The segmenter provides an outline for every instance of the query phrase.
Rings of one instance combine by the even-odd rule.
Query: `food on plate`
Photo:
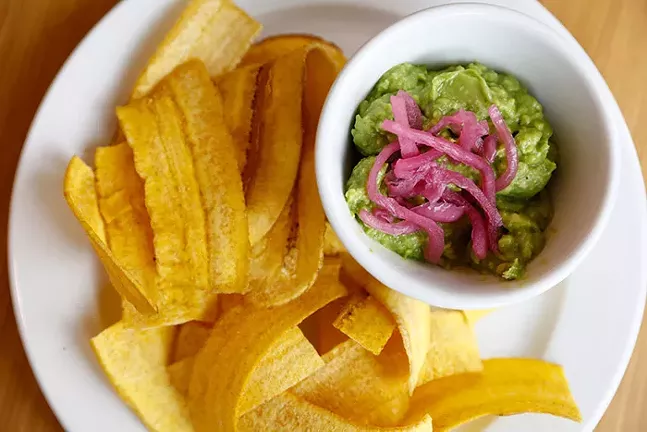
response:
[[[314,176],[314,139],[323,102],[346,57],[330,42],[306,35],[275,36],[245,49],[260,26],[228,0],[193,0],[151,61],[128,104],[116,109],[124,141],[96,150],[94,170],[74,156],[65,177],[64,194],[123,301],[122,319],[90,341],[102,369],[122,399],[151,431],[174,432],[287,430],[302,431],[440,431],[485,415],[507,415],[522,412],[543,412],[579,421],[579,415],[560,367],[539,360],[507,359],[481,360],[473,327],[484,311],[439,310],[393,291],[370,276],[346,251],[325,218]],[[408,65],[375,88],[377,92],[411,91],[429,76]],[[356,199],[370,205],[368,193],[359,191]],[[364,160],[360,164],[367,177],[373,166]]]
[[[433,381],[417,389],[411,401],[411,406],[408,416],[409,421],[428,415],[434,419],[434,431],[446,431],[479,417],[492,414],[503,416],[527,412],[550,414],[581,422],[581,414],[573,399],[561,367],[544,361],[531,359],[499,358],[485,360],[483,373],[477,374],[460,374]]]
[[[248,49],[262,26],[234,4],[231,0],[191,0],[171,30],[166,35],[137,81],[132,95],[133,99],[139,98],[150,92],[158,82],[180,65],[191,59],[199,59],[204,63],[211,76],[218,76],[234,68]]]
[[[359,106],[351,133],[356,148],[364,156],[355,166],[347,182],[345,196],[349,207],[367,234],[385,247],[406,258],[426,261],[446,267],[466,266],[510,280],[523,278],[528,263],[534,259],[544,247],[547,229],[552,217],[552,206],[546,187],[556,167],[556,148],[552,139],[552,128],[544,116],[542,106],[516,78],[475,63],[464,66],[452,66],[442,70],[429,70],[424,66],[405,63],[393,67],[382,76]]]
[[[146,313],[155,312],[155,301],[146,287],[120,263],[108,247],[106,240],[104,221],[100,213],[97,195],[95,188],[95,175],[91,168],[85,164],[82,160],[75,156],[71,160],[65,173],[64,186],[64,194],[68,204],[88,236],[93,247],[104,267],[114,288],[129,302],[138,310]]]

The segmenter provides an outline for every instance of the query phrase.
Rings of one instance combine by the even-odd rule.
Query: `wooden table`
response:
[[[117,0],[0,0],[0,141],[3,151],[0,161],[0,272],[0,429],[10,431],[53,431],[61,429],[39,389],[28,364],[17,333],[9,295],[5,246],[8,207],[15,168],[22,144],[35,111],[49,84],[68,55],[94,24],[115,4]],[[632,131],[645,172],[647,167],[647,129],[641,123],[647,116],[647,4],[646,0],[545,0],[544,4],[562,20],[589,53],[605,77],[619,103]],[[611,406],[597,429],[601,432],[638,431],[647,424],[647,330],[641,335],[626,376]]]

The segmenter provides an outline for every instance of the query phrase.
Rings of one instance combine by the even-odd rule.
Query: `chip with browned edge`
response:
[[[323,39],[313,35],[303,34],[288,34],[286,35],[280,35],[267,38],[251,46],[241,61],[241,65],[266,64],[274,61],[278,58],[303,47],[314,44],[318,45],[325,50],[334,62],[337,68],[341,69],[347,61],[341,49],[329,41]]]

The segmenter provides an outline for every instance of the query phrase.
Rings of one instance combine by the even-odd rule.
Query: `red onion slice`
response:
[[[456,192],[447,190],[444,195],[447,200],[462,208],[469,219],[472,226],[471,236],[472,248],[476,257],[481,260],[486,258],[488,249],[488,235],[484,218],[466,199]]]
[[[496,180],[496,192],[505,189],[514,179],[517,173],[518,167],[518,157],[516,143],[509,129],[496,105],[491,105],[488,111],[497,133],[504,145],[506,155],[507,165],[505,172]]]
[[[434,136],[430,133],[407,128],[391,120],[385,120],[382,124],[382,128],[386,131],[395,134],[400,138],[407,138],[412,139],[416,142],[426,145],[443,153],[453,159],[476,169],[481,173],[482,189],[487,198],[494,207],[495,200],[495,178],[492,168],[485,159],[466,150],[458,146],[443,138]]]
[[[407,92],[401,90],[395,95],[390,98],[395,121],[404,126],[416,129],[422,129],[422,114],[416,102]],[[407,158],[418,155],[419,151],[415,141],[406,138],[400,140],[401,152],[403,158]]]
[[[427,232],[429,240],[425,253],[426,259],[433,263],[438,263],[442,255],[444,248],[444,234],[442,228],[434,221],[425,217],[421,216],[400,204],[393,198],[384,196],[379,190],[377,182],[378,175],[380,171],[389,158],[399,150],[400,146],[397,141],[388,145],[379,153],[369,174],[367,185],[367,190],[369,197],[374,203],[390,212],[393,216],[416,225]]]
[[[493,163],[495,158],[497,149],[498,137],[496,134],[491,134],[486,137],[483,142],[483,156],[489,163]]]
[[[384,233],[397,236],[400,235],[410,234],[421,230],[419,227],[411,223],[404,221],[394,223],[386,221],[377,215],[371,213],[364,209],[362,209],[359,214],[359,218],[368,226]]]
[[[426,203],[413,208],[412,211],[440,223],[450,223],[455,222],[463,216],[464,212],[464,208],[456,205],[445,202],[438,203]]]

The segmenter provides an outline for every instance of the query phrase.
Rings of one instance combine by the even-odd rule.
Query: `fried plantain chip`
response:
[[[165,79],[184,118],[184,132],[193,157],[194,170],[199,187],[203,208],[206,214],[206,224],[207,244],[209,252],[209,272],[211,289],[221,293],[241,293],[246,291],[249,260],[249,245],[247,221],[241,176],[236,166],[234,142],[224,122],[224,109],[221,96],[213,84],[203,63],[199,61],[190,61],[180,66]]]
[[[430,343],[425,362],[418,380],[418,387],[430,381],[451,375],[482,371],[483,367],[479,353],[476,337],[472,328],[461,311],[445,310],[439,309],[431,312],[431,320]]]
[[[466,310],[462,311],[465,316],[466,320],[472,325],[474,325],[484,317],[491,313],[496,309],[487,309],[483,310]]]
[[[408,359],[403,347],[401,338],[395,336],[380,355],[376,356],[351,340],[341,343],[323,356],[326,365],[297,385],[290,391],[311,403],[326,409],[354,423],[362,425],[376,425],[386,427],[400,424],[409,407],[408,379],[409,375]]]
[[[250,268],[249,272],[250,288],[251,292],[261,289],[262,285],[268,281],[273,279],[283,263],[284,256],[288,248],[288,242],[293,226],[294,221],[293,214],[293,198],[289,197],[288,201],[275,223],[267,235],[253,246],[250,253]]]
[[[166,369],[171,353],[175,329],[171,327],[164,327],[148,330],[125,329],[122,323],[117,323],[92,339],[91,344],[102,368],[119,395],[139,417],[149,430],[160,431],[193,431],[188,409],[184,398],[171,384]]]
[[[173,363],[179,362],[187,358],[195,356],[199,350],[203,347],[210,334],[212,326],[207,324],[196,321],[190,321],[180,325],[177,333],[173,355]]]
[[[250,377],[243,392],[243,400],[247,403],[240,407],[241,414],[247,412],[286,390],[309,376],[324,365],[324,362],[298,327],[293,327],[282,335],[260,361]],[[194,361],[194,357],[189,357],[170,366],[169,371],[173,385],[185,396],[188,392]]]
[[[325,224],[325,215],[319,198],[314,169],[315,160],[314,151],[316,130],[321,112],[327,93],[337,74],[338,70],[327,54],[320,49],[312,49],[306,56],[304,95],[303,99],[304,129],[304,144],[299,171],[296,195],[296,210],[297,228],[295,246],[293,251],[288,252],[284,261],[283,269],[273,279],[250,291],[249,300],[260,305],[280,305],[292,300],[308,289],[312,284],[323,261],[323,255]]]
[[[362,267],[356,262],[349,253],[344,252],[339,255],[342,262],[342,265],[340,273],[340,279],[345,286],[353,293],[363,293],[365,292],[364,288],[368,282],[375,279]]]
[[[291,52],[309,45],[316,45],[320,47],[330,56],[339,71],[344,66],[347,60],[340,48],[328,41],[313,35],[301,34],[286,34],[267,38],[251,46],[241,61],[240,65],[254,65],[270,63],[283,56]]]
[[[197,432],[208,430],[234,431],[237,419],[241,412],[242,407],[249,406],[249,402],[243,391],[247,383],[264,356],[284,333],[296,326],[308,316],[332,301],[346,294],[346,290],[338,281],[339,262],[329,262],[322,270],[316,283],[312,288],[295,300],[282,306],[273,308],[258,308],[246,303],[225,313],[217,322],[206,345],[197,355],[189,390],[189,405],[194,426]]]
[[[326,222],[326,227],[324,237],[324,256],[337,256],[343,252],[347,252],[345,248],[328,222]]]
[[[224,106],[228,108],[225,111],[225,120],[234,140],[236,147],[236,152],[239,171],[243,174],[247,161],[247,153],[250,145],[253,111],[253,104],[257,86],[257,82],[260,66],[252,65],[236,69],[228,73],[217,78],[216,83],[222,95]]]
[[[392,431],[411,432],[430,432],[432,428],[431,418],[427,416],[417,423],[406,426],[389,428],[355,425],[331,412],[310,403],[289,392],[285,392],[242,417],[238,423],[237,430],[241,432],[272,431],[284,430],[303,431],[359,432],[388,432]]]
[[[144,184],[137,174],[134,166],[133,153],[126,142],[116,145],[97,148],[95,155],[95,173],[99,207],[105,223],[107,242],[113,255],[120,263],[135,279],[136,283],[146,291],[148,297],[158,307],[159,297],[157,290],[157,274],[154,258],[153,235],[148,214],[144,202]],[[133,306],[123,303],[124,321],[132,323],[137,312]]]
[[[200,190],[196,178],[191,153],[187,145],[182,127],[183,119],[168,90],[155,92],[151,97],[137,100],[126,106],[118,108],[117,112],[122,128],[134,153],[135,166],[145,185],[145,200],[154,234],[154,244],[157,269],[163,290],[170,286],[183,286],[188,291],[194,287],[200,290],[209,290],[208,263],[208,254],[206,242],[206,216],[201,204]]]
[[[363,347],[375,355],[379,355],[391,336],[396,326],[396,324],[391,313],[378,301],[373,296],[355,295],[350,298],[333,323],[334,327],[336,328]]]
[[[321,355],[325,354],[338,345],[349,338],[332,325],[334,321],[341,311],[348,299],[346,298],[340,298],[322,308],[306,319],[305,323],[310,324],[314,329],[314,338],[313,343]]]
[[[155,312],[155,299],[149,297],[149,292],[142,285],[137,282],[137,278],[124,267],[112,253],[107,246],[104,222],[100,213],[95,185],[95,177],[93,171],[79,158],[75,156],[70,161],[65,174],[64,185],[64,194],[67,202],[88,236],[93,247],[104,267],[114,288],[139,311],[146,314]]]
[[[406,296],[387,287],[373,278],[367,283],[365,288],[370,294],[390,311],[397,324],[408,356],[410,369],[409,384],[409,392],[413,393],[422,370],[430,344],[431,314],[429,306],[418,300]]]
[[[495,415],[504,416],[529,412],[550,414],[581,422],[581,414],[571,395],[563,370],[560,366],[540,360],[513,358],[483,360],[484,370],[482,374],[463,374],[432,381],[418,388],[412,398],[410,411],[406,416],[411,421],[430,414],[433,418],[434,431],[448,431],[455,427],[486,415]]]
[[[250,158],[244,176],[247,180],[246,187],[246,199],[248,211],[249,231],[249,241],[252,246],[265,236],[277,220],[291,193],[297,176],[301,154],[302,140],[302,102],[304,66],[307,49],[301,49],[279,59],[269,68],[267,84],[261,90],[265,94],[257,100],[255,111],[260,114],[254,122],[260,122],[258,148],[254,150],[254,158]]]
[[[217,76],[234,68],[248,49],[254,38],[261,31],[261,25],[250,17],[230,0],[192,0],[187,6],[178,20],[159,46],[136,83],[132,98],[139,98],[147,94],[160,81],[179,65],[191,59],[200,59],[205,63],[211,76]]]

